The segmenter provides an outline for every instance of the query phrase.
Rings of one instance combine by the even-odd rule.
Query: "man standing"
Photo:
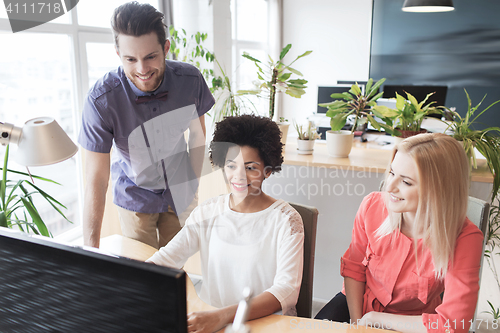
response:
[[[99,247],[99,242],[107,187],[111,173],[113,184],[114,202],[118,208],[123,235],[142,241],[157,248],[166,244],[182,228],[178,217],[182,212],[189,213],[196,204],[196,194],[204,153],[205,135],[204,114],[214,105],[214,100],[200,72],[192,65],[165,59],[171,43],[166,39],[166,27],[163,22],[163,15],[150,5],[134,1],[116,8],[111,21],[115,42],[116,51],[122,63],[119,68],[106,74],[90,89],[84,104],[79,142],[85,151],[86,185],[84,203],[83,228],[85,245]],[[189,129],[189,137],[187,145],[184,134]],[[113,146],[112,159],[110,152]]]

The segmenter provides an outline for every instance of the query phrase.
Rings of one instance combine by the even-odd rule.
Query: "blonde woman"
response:
[[[422,134],[407,139],[395,147],[387,173],[383,192],[370,193],[363,201],[355,219],[351,245],[341,259],[341,274],[344,278],[344,289],[321,310],[317,318],[351,322],[404,332],[467,332],[474,314],[479,288],[479,274],[483,237],[481,232],[466,216],[468,199],[469,173],[468,162],[463,148],[455,139],[443,134]]]

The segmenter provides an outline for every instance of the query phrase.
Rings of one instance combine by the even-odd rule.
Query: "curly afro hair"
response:
[[[257,149],[261,158],[264,162],[266,169],[272,173],[280,171],[283,160],[282,153],[283,145],[281,142],[281,132],[277,124],[268,118],[252,115],[242,115],[234,117],[228,117],[216,124],[212,142],[210,143],[209,152],[212,165],[223,168],[228,150],[231,146],[248,146]]]

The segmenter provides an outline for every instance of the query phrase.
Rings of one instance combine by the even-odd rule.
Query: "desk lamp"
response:
[[[228,325],[223,333],[250,333],[250,327],[246,324],[250,310],[250,301],[252,297],[252,292],[249,287],[245,287],[243,291],[243,299],[239,303],[234,319],[233,323]]]
[[[452,0],[405,0],[402,10],[406,12],[442,12],[453,11],[454,9]]]
[[[57,163],[65,160],[71,157],[77,152],[78,148],[54,119],[49,117],[39,117],[27,121],[22,128],[6,123],[0,123],[0,144],[5,145],[12,143],[17,144],[18,148],[17,152],[13,155],[14,161],[23,166],[42,166]]]

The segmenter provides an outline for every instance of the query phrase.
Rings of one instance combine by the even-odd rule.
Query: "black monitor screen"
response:
[[[129,259],[109,256],[31,236],[0,227],[0,332],[177,332],[182,333],[187,332],[186,299],[186,277],[183,271],[166,268]]]
[[[428,94],[434,92],[433,96],[430,96],[426,103],[433,101],[436,103],[432,106],[444,106],[446,101],[446,96],[448,88],[447,86],[437,86],[415,85],[383,85],[383,98],[395,98],[397,93],[407,99],[407,92],[414,96],[419,103],[424,100]]]
[[[341,93],[350,91],[351,85],[347,84],[341,84],[343,85],[329,86],[318,86],[318,104],[332,102],[334,99],[329,96],[334,93]],[[325,114],[327,112],[327,108],[318,105],[317,108],[317,113]]]

